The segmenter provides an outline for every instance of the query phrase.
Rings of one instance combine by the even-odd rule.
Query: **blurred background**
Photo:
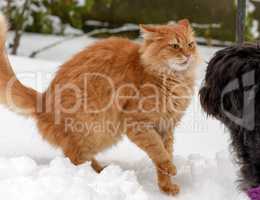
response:
[[[87,35],[94,38],[107,37],[112,35],[125,36],[131,38],[139,38],[138,24],[157,24],[166,23],[188,17],[196,31],[198,38],[198,42],[203,45],[216,46],[225,46],[235,41],[236,10],[237,10],[236,0],[0,0],[0,8],[9,18],[10,22],[10,26],[13,31],[13,35],[9,40],[9,44],[10,53],[15,54],[19,53],[20,40],[25,32],[45,34],[53,34],[59,36],[65,36],[62,40],[70,40]],[[259,39],[260,6],[260,0],[247,0],[246,41],[255,41]],[[33,51],[27,56],[36,57],[38,53],[41,53],[42,47]],[[55,41],[54,44],[49,43],[46,47],[59,45],[60,41]],[[27,53],[21,52],[22,55]]]

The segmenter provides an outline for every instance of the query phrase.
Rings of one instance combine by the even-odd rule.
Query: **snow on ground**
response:
[[[59,61],[64,61],[71,57],[71,56],[95,41],[95,39],[87,37],[88,36],[80,36],[82,37],[78,37],[68,40],[60,45],[58,45],[41,53],[37,55],[37,58],[40,58],[46,60],[56,61],[61,62]],[[18,54],[21,56],[28,56],[34,51],[40,49],[56,42],[58,42],[64,40],[64,37],[53,35],[48,35],[44,36],[37,34],[26,34],[22,37],[21,41],[21,45],[19,49],[18,50]],[[13,33],[10,33],[8,37],[8,42],[11,42],[13,38]],[[68,38],[70,37],[69,35]]]
[[[62,158],[56,158],[46,165],[40,165],[30,158],[26,157],[11,158],[7,159],[3,158],[0,159],[0,191],[1,199],[6,200],[47,200],[75,200],[99,200],[103,199],[110,200],[168,200],[172,199],[181,200],[246,200],[245,195],[239,194],[234,186],[235,175],[233,167],[228,158],[223,154],[219,154],[215,160],[207,160],[199,156],[190,156],[188,160],[181,157],[176,157],[176,162],[179,169],[179,174],[175,179],[182,187],[182,193],[176,197],[169,197],[163,194],[159,191],[155,182],[155,172],[150,161],[144,159],[139,162],[133,162],[122,165],[113,164],[107,167],[101,174],[97,175],[92,169],[89,163],[87,163],[77,167],[72,165],[68,159]]]
[[[175,131],[176,140],[175,149],[175,160],[179,173],[172,179],[181,185],[182,191],[178,197],[169,197],[161,193],[157,187],[155,173],[153,165],[146,155],[134,145],[126,139],[108,151],[100,154],[98,158],[102,163],[111,165],[98,175],[91,169],[88,163],[81,166],[75,167],[62,155],[61,151],[55,149],[42,140],[33,121],[22,117],[10,112],[4,108],[0,108],[0,122],[1,126],[0,139],[0,195],[2,200],[28,200],[43,199],[56,200],[60,199],[69,200],[73,199],[80,200],[98,200],[102,199],[125,200],[166,200],[170,199],[183,200],[241,200],[247,198],[237,190],[237,168],[233,163],[229,151],[228,133],[216,120],[210,119],[202,112],[197,95],[195,95],[182,123]],[[52,49],[38,55],[36,60],[20,57],[11,57],[11,61],[17,74],[24,84],[42,91],[47,87],[59,65],[79,50],[95,41],[86,37],[81,37],[57,46]],[[28,56],[32,51],[63,38],[55,36],[29,35],[24,36],[20,50],[19,55]],[[204,47],[199,47],[203,58],[207,62],[217,49]],[[205,74],[204,73],[206,65],[202,64],[198,70],[198,76],[197,91]]]

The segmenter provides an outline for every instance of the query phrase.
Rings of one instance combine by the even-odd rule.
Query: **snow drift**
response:
[[[208,160],[197,155],[190,156],[188,160],[177,156],[176,161],[179,171],[176,181],[181,184],[182,190],[180,195],[176,197],[170,197],[160,193],[154,183],[155,173],[152,163],[147,158],[134,163],[127,169],[123,169],[116,165],[110,165],[100,174],[94,172],[89,163],[84,164],[76,167],[67,159],[60,157],[53,160],[48,164],[44,165],[39,165],[33,160],[27,157],[9,158],[0,158],[0,195],[2,200],[47,200],[56,200],[60,199],[65,200],[69,200],[73,199],[80,200],[99,200],[103,199],[110,200],[153,200],[157,199],[196,200],[247,200],[246,196],[238,192],[234,183],[236,177],[234,165],[230,161],[230,159],[223,153],[219,153],[214,160]],[[129,170],[131,168],[135,170]]]

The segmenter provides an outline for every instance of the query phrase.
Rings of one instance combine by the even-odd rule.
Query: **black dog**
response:
[[[260,186],[260,47],[256,45],[248,44],[246,45],[229,47],[216,53],[213,59],[209,62],[207,70],[204,84],[200,91],[200,98],[202,107],[209,115],[214,117],[224,123],[231,133],[232,147],[241,168],[241,189],[244,190]]]

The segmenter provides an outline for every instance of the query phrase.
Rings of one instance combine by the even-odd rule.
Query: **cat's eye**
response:
[[[188,44],[189,49],[190,48],[193,48],[194,46],[194,42],[192,42]]]
[[[179,49],[180,47],[180,45],[176,43],[174,44],[170,44],[170,46],[174,49]]]

